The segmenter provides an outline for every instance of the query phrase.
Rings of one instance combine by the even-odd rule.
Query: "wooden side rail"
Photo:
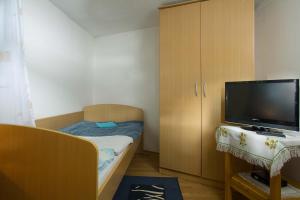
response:
[[[0,125],[0,199],[12,199],[17,200],[21,199],[40,200],[65,200],[69,199],[76,200],[96,200],[97,196],[97,175],[98,155],[97,148],[90,142],[74,137],[57,132],[41,129],[18,126],[6,125]]]

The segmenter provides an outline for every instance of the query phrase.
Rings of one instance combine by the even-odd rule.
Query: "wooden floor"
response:
[[[184,199],[187,200],[223,200],[224,198],[224,191],[219,189],[217,189],[197,183],[180,179],[179,178],[179,182],[181,190],[183,194]],[[135,176],[165,176],[158,172],[158,154],[152,153],[140,153],[135,156],[128,169],[126,175]]]

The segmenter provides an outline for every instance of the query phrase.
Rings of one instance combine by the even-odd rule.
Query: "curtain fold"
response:
[[[25,64],[23,46],[23,31],[21,19],[22,5],[20,0],[0,0],[0,123],[35,126],[32,108],[32,104],[30,99],[29,84]]]

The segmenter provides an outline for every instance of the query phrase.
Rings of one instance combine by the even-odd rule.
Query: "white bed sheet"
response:
[[[94,143],[98,148],[98,149],[109,148],[114,149],[115,155],[119,155],[120,154],[125,150],[128,145],[134,143],[133,138],[132,138],[128,136],[117,135],[115,136],[107,136],[95,137],[79,136],[79,137],[87,140]]]
[[[128,146],[134,142],[132,138],[127,136],[122,136],[116,135],[118,136],[106,136],[96,137],[78,136],[81,138],[89,141],[95,144],[98,148],[98,149],[105,148],[110,148],[114,149],[115,156],[113,161],[103,169],[102,170],[98,169],[98,187],[102,185],[111,171],[120,160],[123,157],[124,151]]]
[[[98,172],[98,188],[102,185],[107,177],[111,171],[121,158],[124,153],[123,151],[122,153],[117,156],[115,156],[115,158],[104,170],[100,170],[99,168]]]

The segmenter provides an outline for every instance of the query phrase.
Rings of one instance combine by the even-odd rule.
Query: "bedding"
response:
[[[100,169],[100,171],[105,169],[110,163],[112,163],[115,158],[114,150],[110,148],[103,148],[99,150],[98,169],[99,171]]]
[[[131,137],[125,136],[111,136],[95,137],[79,136],[80,138],[85,139],[95,144],[98,148],[99,149],[113,149],[115,155],[119,155],[121,153],[126,149],[129,144],[133,143],[133,139]]]
[[[59,130],[60,131],[77,136],[88,136],[92,137],[99,136],[107,136],[122,135],[131,137],[135,140],[136,139],[140,136],[143,131],[143,121],[139,121],[117,122],[117,127],[111,128],[99,128],[96,124],[96,122],[84,121],[80,122],[64,128]]]
[[[78,136],[81,138],[89,141],[96,145],[99,150],[98,159],[98,186],[100,186],[104,181],[110,172],[123,154],[125,149],[132,143],[133,143],[133,139],[131,137],[125,136],[110,136],[96,137],[92,137]]]
[[[106,166],[104,169],[99,169],[98,167],[98,187],[102,184],[103,184],[105,180],[111,171],[116,165],[120,160],[124,152],[119,155],[117,157],[116,155],[113,161],[107,165]]]
[[[109,122],[109,124],[103,123],[99,128],[99,122],[82,121],[73,125],[60,129],[62,132],[76,136],[89,141],[93,143],[97,146],[99,151],[98,166],[98,186],[104,183],[106,178],[110,172],[119,161],[123,154],[125,149],[137,139],[142,134],[143,130],[143,121],[112,122],[114,123]]]

